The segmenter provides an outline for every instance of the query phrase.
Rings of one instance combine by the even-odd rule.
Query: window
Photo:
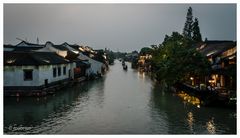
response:
[[[56,77],[56,68],[53,68],[53,77]]]
[[[66,66],[64,66],[63,69],[63,74],[66,75]]]
[[[58,67],[58,76],[62,75],[61,74],[61,67]]]
[[[33,71],[34,70],[27,69],[22,71],[24,71],[24,81],[29,81],[33,80],[33,73],[32,75]]]

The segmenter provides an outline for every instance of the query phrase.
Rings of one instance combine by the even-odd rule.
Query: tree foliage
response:
[[[108,60],[110,65],[114,64],[114,61],[116,57],[115,56],[114,52],[110,50],[105,50],[107,58],[107,60]]]
[[[191,40],[196,43],[201,42],[202,42],[202,39],[200,31],[198,19],[196,17],[193,23],[193,20],[192,9],[193,8],[189,7],[186,18],[186,20],[183,31],[183,36],[186,38]]]
[[[192,17],[193,19],[192,13],[192,9],[193,8],[189,7],[186,18],[186,21],[184,26],[183,33],[184,37],[189,38],[189,40],[192,36],[192,25],[193,21]]]
[[[198,25],[198,20],[199,19],[195,18],[195,21],[194,21],[192,30],[193,32],[192,40],[196,43],[198,42],[202,42],[202,37],[200,32],[199,23]]]
[[[163,43],[159,45],[157,49],[153,51],[152,66],[153,72],[155,72],[156,78],[159,81],[163,81],[170,85],[171,85],[179,81],[183,81],[187,79],[189,79],[190,76],[195,75],[202,75],[207,74],[210,68],[210,63],[209,65],[208,60],[197,51],[193,48],[192,49],[191,41],[180,34],[176,32],[173,32],[171,36],[166,35],[166,36]]]
[[[153,49],[148,47],[143,47],[140,51],[140,53],[141,55],[150,54],[153,52]]]

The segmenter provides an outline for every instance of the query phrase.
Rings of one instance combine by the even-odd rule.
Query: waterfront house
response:
[[[71,80],[71,62],[65,59],[58,55],[54,52],[36,52],[30,51],[26,52],[20,51],[5,51],[4,54],[4,93],[7,95],[35,95],[34,91],[38,90],[42,90],[51,86],[67,83],[70,78]],[[38,94],[45,91],[37,91]]]
[[[74,46],[78,46],[75,44],[76,45],[71,45],[65,42],[64,43],[60,45],[64,47],[67,49],[68,49],[68,55],[66,56],[66,60],[67,59],[76,63],[76,67],[74,69],[74,77],[75,79],[80,78],[88,75],[86,75],[88,71],[88,70],[91,66],[91,64],[87,61],[89,60],[83,60],[78,58],[80,52],[79,50],[74,48]]]
[[[96,75],[98,76],[103,75],[104,72],[102,71],[106,69],[106,65],[105,64],[91,58],[87,56],[82,53],[79,53],[79,54],[78,58],[82,60],[88,61],[91,65],[90,69],[88,70],[87,70],[86,74],[87,72],[87,76]]]
[[[50,51],[55,52],[60,56],[70,61],[71,61],[71,75],[74,79],[78,79],[85,76],[88,76],[88,71],[91,66],[91,64],[87,61],[89,60],[83,60],[78,58],[79,54],[79,50],[77,50],[73,48],[67,43],[66,42],[60,45],[56,45],[51,42],[46,42],[45,47],[41,49],[37,50],[38,51]]]
[[[232,41],[206,41],[197,47],[197,50],[201,53],[207,57],[211,64],[211,72],[209,76],[195,78],[191,77],[190,79],[196,84],[203,83],[207,85],[209,85],[214,89],[224,89],[236,91],[236,42]]]
[[[30,43],[25,41],[21,41],[21,42],[14,46],[12,45],[4,45],[4,51],[31,51],[40,49],[44,47],[44,45]]]
[[[139,56],[138,65],[140,69],[141,70],[147,72],[151,70],[151,65],[150,61],[152,57],[152,55],[150,54],[142,54]]]
[[[44,47],[40,49],[34,51],[41,52],[54,52],[58,55],[66,59],[75,57],[75,53],[72,52],[65,47],[61,45],[54,45],[52,42],[48,41],[47,43],[46,41],[45,47]],[[70,65],[70,75],[73,80],[74,78],[74,68],[76,68],[76,64],[75,62],[71,62]]]
[[[106,63],[105,65],[103,62],[98,61],[96,57],[98,53],[96,52],[98,51],[94,51],[91,47],[87,46],[83,47],[85,46],[71,45],[70,46],[75,49],[79,51],[79,56],[77,57],[83,61],[87,61],[91,64],[90,69],[89,67],[86,71],[87,76],[100,76],[104,74],[107,69]]]

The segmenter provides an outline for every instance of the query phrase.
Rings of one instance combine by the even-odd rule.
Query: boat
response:
[[[125,61],[123,59],[122,64],[122,66],[125,66]]]
[[[128,68],[127,64],[126,66],[125,64],[123,67],[124,70],[127,70]]]

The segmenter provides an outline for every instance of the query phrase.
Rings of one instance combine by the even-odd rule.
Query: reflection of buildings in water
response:
[[[95,106],[101,108],[103,107],[104,99],[105,83],[105,77],[101,78],[99,80],[95,80],[96,82],[94,85],[94,87],[91,87],[93,88],[88,91],[96,91],[95,96],[90,96],[95,98],[94,99],[94,100],[91,101],[96,101]]]
[[[210,134],[215,134],[216,132],[215,124],[214,121],[214,117],[212,117],[206,124],[207,129]]]
[[[101,86],[97,91],[97,95],[98,99],[102,99],[100,98],[103,97],[104,80],[100,79],[98,80],[89,82],[85,82],[81,83],[69,88],[61,90],[57,93],[53,95],[49,95],[45,97],[30,98],[26,97],[20,98],[19,97],[15,98],[7,97],[4,101],[4,125],[6,126],[14,124],[17,126],[19,125],[28,126],[34,126],[39,125],[42,121],[47,119],[52,116],[57,117],[58,115],[65,116],[74,109],[75,106],[80,105],[84,108],[84,105],[88,104],[90,91],[91,91],[93,87],[97,86]],[[98,106],[101,101],[100,101],[96,103]]]
[[[143,79],[145,79],[145,72],[138,71],[138,78]]]
[[[194,120],[192,111],[191,113],[190,111],[187,115],[187,120],[190,130],[193,131],[193,126]]]
[[[190,103],[197,106],[199,109],[200,107],[200,99],[199,99],[196,97],[189,95],[183,91],[182,91],[177,94],[177,95],[184,100],[183,102],[185,106],[186,103]]]

